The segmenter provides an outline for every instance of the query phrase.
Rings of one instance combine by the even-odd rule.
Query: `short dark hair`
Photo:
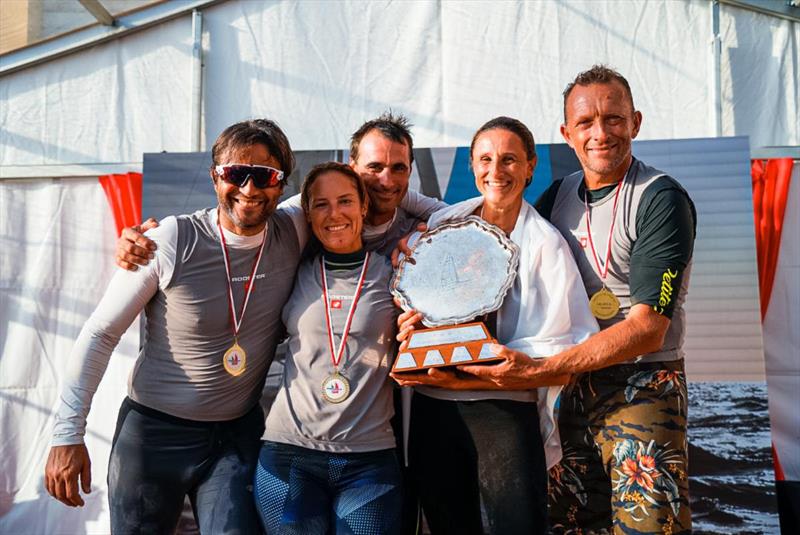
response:
[[[288,139],[277,123],[268,119],[254,119],[240,122],[227,127],[216,140],[212,148],[212,168],[220,163],[219,158],[228,150],[248,147],[258,143],[266,147],[270,155],[277,159],[280,167],[286,178],[291,174],[295,166],[295,158]]]
[[[384,136],[392,141],[407,145],[409,149],[410,161],[409,163],[413,163],[413,142],[410,130],[412,126],[408,118],[401,114],[394,114],[390,109],[375,119],[370,120],[362,124],[351,136],[350,151],[350,158],[355,162],[358,157],[358,151],[359,145],[364,136],[373,130],[377,130]]]
[[[367,194],[366,187],[360,175],[348,165],[340,162],[330,161],[315,165],[306,176],[301,187],[301,205],[304,211],[308,214],[310,201],[310,189],[314,182],[322,175],[328,172],[337,172],[346,176],[354,182],[360,200],[365,209],[368,205],[369,199]]]
[[[535,141],[532,133],[522,122],[516,119],[504,116],[500,116],[492,119],[485,123],[475,132],[470,145],[470,164],[472,160],[472,154],[477,138],[484,132],[495,129],[504,129],[518,136],[522,142],[526,153],[526,159],[529,161],[536,157]]]
[[[564,118],[565,124],[567,119],[567,101],[570,94],[576,85],[584,87],[593,84],[611,84],[616,82],[622,85],[629,99],[632,110],[635,110],[631,89],[627,79],[617,71],[603,64],[595,64],[589,69],[578,74],[573,81],[568,84],[563,92],[564,114]]]

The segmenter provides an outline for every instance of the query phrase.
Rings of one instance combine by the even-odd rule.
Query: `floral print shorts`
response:
[[[562,394],[559,413],[559,429],[564,458],[550,471],[549,494],[550,528],[554,534],[610,534],[659,533],[668,534],[691,533],[691,516],[689,505],[686,426],[687,418],[687,394],[683,360],[619,365],[594,372],[578,375]]]

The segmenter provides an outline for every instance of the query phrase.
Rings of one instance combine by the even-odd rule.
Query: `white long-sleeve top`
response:
[[[587,295],[574,259],[566,242],[557,229],[539,215],[531,205],[523,201],[516,223],[509,238],[520,247],[520,258],[517,275],[497,314],[497,338],[501,344],[535,358],[552,356],[582,342],[599,330],[595,319],[590,312]],[[561,456],[560,441],[554,413],[554,408],[562,386],[540,388],[535,391],[501,391],[493,390],[473,391],[451,390],[433,387],[416,387],[418,392],[437,399],[457,400],[506,399],[531,402],[538,401],[541,429],[549,468],[557,463]],[[483,197],[476,197],[438,211],[427,221],[430,230],[446,221],[463,218],[474,213],[483,203]]]

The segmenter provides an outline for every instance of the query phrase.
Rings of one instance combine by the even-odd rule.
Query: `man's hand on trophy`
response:
[[[412,258],[413,250],[413,245],[409,246],[409,241],[414,242],[419,235],[427,230],[427,224],[423,223],[419,223],[417,226],[416,231],[412,232],[400,239],[396,247],[391,254],[392,267],[397,268],[402,259],[401,255],[408,257],[408,261],[414,265],[416,261]],[[413,236],[415,238],[411,240]]]
[[[158,226],[158,222],[154,218],[150,218],[140,225],[124,228],[117,242],[115,261],[118,266],[129,271],[136,271],[138,267],[147,265],[154,256],[154,252],[157,247],[156,243],[144,236],[144,232]]]
[[[490,348],[493,353],[503,358],[503,360],[480,364],[470,364],[459,366],[459,371],[473,378],[488,382],[503,390],[527,390],[535,388],[567,384],[572,376],[568,374],[554,372],[549,364],[555,363],[546,358],[536,358],[499,344],[493,344]]]

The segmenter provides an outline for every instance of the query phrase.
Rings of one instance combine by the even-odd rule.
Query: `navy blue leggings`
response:
[[[402,500],[400,471],[394,450],[357,453],[331,453],[266,441],[261,450],[255,477],[255,492],[258,510],[265,529],[270,535],[299,534],[375,535],[400,533],[400,515]]]
[[[190,497],[198,525],[202,534],[238,534],[247,535],[261,533],[253,498],[252,481],[264,425],[263,411],[258,405],[238,419],[226,422],[197,422],[174,417],[140,405],[126,398],[120,410],[109,462],[108,479],[112,534],[119,535],[138,533],[157,534],[174,534],[186,494]]]

